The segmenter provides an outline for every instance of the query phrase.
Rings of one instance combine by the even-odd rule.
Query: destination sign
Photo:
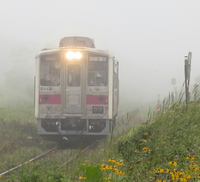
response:
[[[56,59],[56,57],[48,56],[46,56],[45,59],[47,61],[55,61]]]
[[[41,56],[41,60],[44,61],[59,61],[60,59],[60,54],[56,53],[55,54],[43,55]]]
[[[106,61],[108,59],[106,57],[94,56],[90,56],[89,59],[89,61]]]

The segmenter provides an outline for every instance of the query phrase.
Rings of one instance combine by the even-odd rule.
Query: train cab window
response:
[[[96,86],[103,87],[107,86],[108,81],[108,61],[107,57],[103,56],[95,55],[91,55],[89,56],[88,69],[88,86]]]
[[[43,86],[59,86],[60,84],[60,69],[61,63],[58,61],[56,61],[56,56],[48,55],[44,55],[46,56],[41,56],[40,69],[40,85]]]
[[[81,73],[80,75],[81,70],[80,65],[76,65],[75,64],[71,65],[68,65],[67,68],[67,85],[70,87],[79,87],[80,85],[80,80],[81,82],[80,77]]]

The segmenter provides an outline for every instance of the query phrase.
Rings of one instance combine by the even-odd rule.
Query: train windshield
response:
[[[88,71],[88,85],[91,86],[98,86],[103,87],[107,86],[108,80],[108,61],[107,57],[98,55],[91,55],[89,56]]]
[[[75,65],[76,64],[72,65],[68,65],[67,76],[67,85],[70,87],[79,87],[80,85],[80,81],[81,77],[80,79],[81,74],[79,73],[81,73],[81,69],[80,65]]]
[[[58,54],[53,54],[49,55],[45,55],[41,56],[40,69],[40,85],[43,86],[59,86],[60,84],[60,66],[61,68],[60,55]]]

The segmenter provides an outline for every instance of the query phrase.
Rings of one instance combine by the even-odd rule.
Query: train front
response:
[[[69,141],[82,140],[86,136],[93,139],[97,139],[107,136],[111,131],[114,124],[117,112],[118,100],[118,92],[117,88],[118,78],[116,80],[116,84],[113,84],[115,79],[113,66],[116,65],[114,59],[106,52],[100,51],[94,48],[90,47],[73,46],[73,47],[66,46],[55,49],[43,50],[36,57],[36,68],[35,91],[35,113],[38,123],[38,134],[44,138],[51,140],[65,139]]]

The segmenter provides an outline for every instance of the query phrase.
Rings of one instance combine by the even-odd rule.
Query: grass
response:
[[[18,102],[16,103],[13,101],[14,106],[6,105],[0,107],[0,136],[1,140],[0,151],[0,171],[3,172],[22,163],[35,156],[41,153],[47,148],[48,143],[44,144],[42,140],[37,136],[37,131],[36,120],[34,117],[34,108],[31,102],[28,101],[24,102]]]
[[[200,101],[192,102],[189,106],[176,104],[161,113],[158,113],[159,117],[153,119],[149,124],[138,127],[136,131],[133,128],[127,136],[123,136],[118,140],[117,145],[118,151],[122,156],[126,165],[126,172],[128,175],[130,180],[139,181],[188,181],[197,181],[200,176],[200,138],[199,140],[200,132],[200,127],[199,123],[200,115]]]
[[[171,105],[165,101],[158,111],[149,112],[148,118],[141,118],[137,112],[127,113],[127,115],[118,118],[116,127],[111,135],[104,142],[100,141],[98,146],[94,149],[89,151],[85,154],[82,154],[80,149],[78,156],[75,150],[67,150],[57,153],[52,152],[48,157],[35,163],[30,163],[14,173],[9,178],[2,176],[0,181],[14,181],[31,182],[38,181],[51,182],[55,181],[59,182],[66,181],[108,181],[113,182],[120,181],[133,181],[137,182],[144,181],[148,182],[185,181],[200,181],[200,127],[199,123],[200,119],[200,101],[193,101],[187,106],[181,102]],[[16,111],[19,115],[20,121],[13,122],[15,117],[7,121],[9,127],[13,124],[12,132],[6,131],[11,135],[17,127],[16,136],[20,137],[15,148],[16,152],[9,152],[4,156],[2,151],[1,163],[9,166],[13,166],[23,158],[24,160],[42,151],[42,147],[38,143],[43,142],[35,135],[36,126],[34,126],[34,119],[29,122],[25,122],[27,116],[22,112]],[[69,160],[73,155],[77,155],[76,159],[68,165],[60,167],[63,163]],[[3,108],[5,114],[1,116],[0,123],[5,123],[5,118],[2,119],[6,114],[10,108]],[[5,135],[1,135],[7,142],[11,141]],[[30,134],[33,138],[31,142],[27,139]],[[30,131],[26,133],[21,134],[21,131]],[[22,140],[26,145],[20,144]],[[25,112],[32,115],[30,108],[30,112]]]
[[[0,181],[38,181],[36,180],[45,181],[80,181],[80,176],[84,177],[85,174],[87,174],[88,181],[91,177],[93,182],[97,176],[95,172],[93,176],[91,176],[91,171],[95,171],[100,174],[99,178],[104,181],[106,180],[102,178],[107,178],[107,171],[102,171],[101,166],[103,163],[108,166],[109,162],[108,161],[111,157],[116,159],[121,160],[120,154],[116,151],[115,144],[118,138],[129,130],[131,125],[132,126],[137,122],[141,122],[139,116],[135,113],[130,113],[125,116],[118,118],[117,126],[113,133],[109,136],[105,142],[99,141],[98,147],[94,149],[89,151],[85,154],[83,154],[79,150],[76,160],[71,163],[67,166],[63,166],[62,168],[59,168],[64,162],[69,160],[73,155],[77,155],[75,150],[64,150],[62,154],[62,152],[57,153],[53,153],[46,158],[35,163],[31,163],[23,167],[17,171],[8,178],[4,176],[0,177]],[[33,142],[31,147],[20,146],[18,141],[18,150],[13,153],[9,153],[8,155],[4,155],[1,159],[3,165],[1,169],[11,167],[16,166],[16,164],[20,164],[20,160],[24,162],[29,157],[37,154],[41,151],[40,146]],[[115,171],[114,170],[111,178],[122,181],[123,175],[115,174]],[[18,124],[21,131],[23,127],[20,123],[25,123],[20,121]],[[122,170],[123,166],[117,166]],[[16,135],[20,136],[20,132]],[[32,138],[36,137],[34,134]],[[31,128],[35,127],[29,126]],[[134,116],[130,115],[134,114]],[[32,146],[36,146],[35,148]]]

